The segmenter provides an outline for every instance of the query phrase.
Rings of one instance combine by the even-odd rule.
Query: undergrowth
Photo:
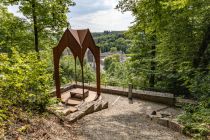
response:
[[[38,58],[37,54],[32,52],[27,54],[20,53],[13,48],[11,56],[7,54],[1,53],[0,56],[1,61],[0,64],[0,121],[0,125],[2,125],[9,119],[15,118],[18,116],[19,112],[44,112],[47,106],[47,105],[51,103],[49,91],[53,81],[52,77],[52,72],[49,68],[49,64],[48,59]]]
[[[193,136],[194,139],[206,139],[207,135],[209,135],[210,133],[210,98],[206,98],[206,99],[198,103],[200,104],[196,105],[187,105],[184,107],[185,111],[185,113],[179,116],[179,122],[184,125],[184,133],[185,133],[189,135]]]

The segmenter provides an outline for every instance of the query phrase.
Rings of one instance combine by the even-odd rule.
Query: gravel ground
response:
[[[88,115],[83,118],[76,123],[75,127],[73,127],[78,139],[81,140],[184,140],[189,139],[181,134],[168,129],[168,128],[159,125],[152,122],[146,118],[145,119],[145,114],[150,112],[156,110],[162,109],[167,107],[167,106],[155,103],[138,100],[134,99],[133,101],[129,101],[126,97],[124,97],[113,95],[103,94],[103,100],[107,100],[109,103],[109,108],[99,112]],[[176,112],[175,116],[179,114],[179,110],[171,108],[166,108],[171,112]]]

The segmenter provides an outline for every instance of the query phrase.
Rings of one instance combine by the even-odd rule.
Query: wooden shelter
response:
[[[88,49],[91,51],[95,59],[96,67],[96,73],[97,93],[98,97],[100,94],[100,48],[96,46],[92,36],[89,30],[89,29],[76,30],[70,29],[66,29],[66,30],[63,35],[57,46],[53,48],[54,66],[54,74],[55,78],[56,92],[57,98],[61,98],[60,84],[59,69],[59,61],[63,51],[64,51],[64,49],[68,47],[71,51],[74,57],[75,63],[75,73],[76,71],[76,61],[78,58],[81,66],[82,74],[83,96],[84,94],[84,80],[83,61],[84,57],[87,50]],[[75,76],[75,81],[77,81],[76,77]]]

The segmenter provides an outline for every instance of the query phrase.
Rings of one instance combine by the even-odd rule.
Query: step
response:
[[[102,101],[102,109],[107,109],[108,107],[108,102],[106,101]]]
[[[61,95],[61,99],[62,103],[73,106],[75,106],[81,103],[83,101],[81,99],[73,98],[70,97],[70,93],[66,92]]]
[[[85,115],[90,114],[94,112],[94,102],[86,102],[77,109],[80,111],[86,112],[85,113]]]
[[[54,114],[58,115],[65,116],[69,114],[77,111],[78,109],[75,107],[66,105],[62,103],[60,103],[55,105],[54,105],[47,108],[47,110]]]
[[[65,117],[65,121],[67,121],[69,123],[73,123],[80,119],[84,116],[85,116],[85,112],[81,111],[77,111],[77,112],[72,113],[68,115]]]
[[[108,108],[108,102],[103,101],[99,100],[101,101],[86,102],[82,104],[82,105],[78,107],[78,111],[70,114],[65,117],[65,119],[68,123],[72,123],[80,119],[86,115],[90,114],[94,112],[100,111],[100,110]]]
[[[65,116],[69,114],[77,111],[78,109],[74,107],[69,107],[65,108],[61,110],[57,111],[63,114]]]
[[[96,112],[102,110],[102,101],[100,100],[101,101],[96,101],[94,105],[94,112]]]
[[[92,102],[87,102],[89,103],[85,103],[81,105],[78,109],[78,111],[70,114],[65,117],[65,119],[68,123],[72,123],[78,120],[79,119],[80,119],[86,115],[90,114],[94,112],[94,103]]]

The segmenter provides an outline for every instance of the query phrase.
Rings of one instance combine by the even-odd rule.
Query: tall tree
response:
[[[33,35],[30,31],[30,24],[26,21],[18,17],[16,17],[11,13],[8,12],[6,7],[0,6],[0,52],[10,53],[11,51],[11,47],[16,47],[17,50],[22,51],[30,50],[29,46],[32,46]]]
[[[75,5],[73,4],[75,3],[71,1],[73,0],[52,0],[48,1],[32,0],[1,0],[7,5],[19,5],[19,9],[27,19],[33,25],[34,41],[34,47],[36,52],[39,52],[40,49],[39,44],[39,37],[43,34],[47,32],[48,34],[52,34],[59,33],[63,30],[63,28],[68,26],[69,25],[67,21],[67,12],[69,12],[69,6]],[[47,36],[47,34],[44,35]]]
[[[132,72],[139,79],[143,79],[141,83],[143,87],[153,86],[155,80],[155,88],[167,90],[177,93],[188,93],[197,84],[205,83],[197,78],[205,75],[200,74],[204,72],[207,77],[209,73],[210,48],[209,50],[210,30],[209,26],[210,20],[210,11],[209,2],[205,0],[173,0],[169,1],[161,0],[121,0],[117,7],[122,11],[131,11],[135,17],[135,21],[133,25],[129,30],[127,34],[132,40],[131,48],[132,56],[131,62],[133,67]]]
[[[135,43],[137,43],[132,47],[138,47],[141,54],[140,58],[141,60],[140,64],[147,65],[146,67],[150,67],[149,70],[144,71],[143,69],[141,70],[145,72],[143,73],[148,75],[148,85],[150,88],[154,88],[155,84],[156,58],[156,49],[158,41],[159,41],[157,37],[159,32],[160,32],[161,21],[161,16],[162,12],[161,9],[160,0],[143,0],[139,1],[131,0],[122,0],[117,7],[118,8],[119,8],[123,11],[128,11],[126,10],[132,11],[132,12],[136,19],[135,20],[135,24],[131,28],[129,34],[129,36],[136,36],[140,42],[136,41]],[[139,57],[135,58],[134,56],[132,60],[139,60]],[[135,52],[136,49],[130,49],[137,55]]]

